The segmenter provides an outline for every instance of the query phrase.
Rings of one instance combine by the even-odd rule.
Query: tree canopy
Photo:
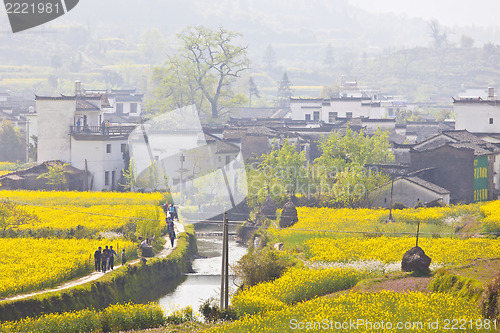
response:
[[[58,190],[62,190],[65,184],[67,184],[67,180],[66,175],[70,173],[65,168],[71,164],[68,163],[59,163],[57,162],[51,165],[47,164],[48,171],[38,176],[37,179],[47,179],[46,183],[54,189]]]
[[[337,132],[332,134],[326,139],[320,143],[321,155],[315,162],[315,166],[318,171],[315,181],[318,187],[322,189],[322,199],[325,205],[341,207],[352,207],[358,205],[361,201],[366,199],[368,192],[390,180],[389,176],[375,169],[366,168],[366,164],[385,164],[394,162],[394,157],[388,139],[388,132],[379,129],[371,136],[366,135],[363,129],[358,133],[348,127],[344,136]],[[325,187],[330,191],[324,191]]]
[[[208,111],[213,118],[218,118],[221,111],[230,106],[240,102],[243,98],[234,94],[231,87],[234,82],[243,72],[249,68],[249,61],[247,57],[247,47],[237,45],[235,41],[241,34],[220,28],[214,30],[201,26],[189,26],[177,36],[183,45],[176,55],[169,57],[164,67],[155,68],[153,74],[153,80],[156,87],[154,93],[154,102],[151,108],[169,109],[195,104],[199,110]]]
[[[16,162],[17,161],[24,161],[26,157],[26,152],[24,140],[18,128],[15,128],[13,124],[10,121],[4,120],[1,125],[0,130],[0,161]]]
[[[274,150],[269,153],[262,156],[262,161],[257,165],[254,164],[247,172],[247,177],[250,179],[249,198],[252,203],[262,203],[267,196],[271,195],[274,200],[280,204],[285,202],[290,195],[294,195],[301,191],[301,188],[307,183],[308,179],[306,164],[306,158],[304,152],[299,152],[296,147],[286,140],[280,150]],[[257,202],[252,202],[254,198]]]

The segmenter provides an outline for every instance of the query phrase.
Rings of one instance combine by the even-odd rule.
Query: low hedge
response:
[[[185,226],[186,232],[179,235],[176,249],[166,258],[154,258],[141,261],[135,264],[128,264],[108,273],[98,280],[89,282],[69,289],[37,295],[29,298],[0,302],[0,321],[14,321],[28,316],[32,317],[50,313],[58,313],[81,310],[89,308],[102,309],[112,304],[131,301],[135,303],[141,303],[156,299],[161,295],[173,290],[180,283],[185,279],[185,274],[191,270],[191,258],[197,251],[195,235],[193,226]]]

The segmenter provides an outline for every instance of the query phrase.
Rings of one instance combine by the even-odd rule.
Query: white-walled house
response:
[[[362,101],[370,101],[372,98],[364,97],[346,97],[344,98],[333,98],[329,99],[313,98],[291,98],[290,102],[291,116],[292,120],[321,121],[328,123],[334,123],[336,118],[354,118],[369,117],[370,108],[364,107],[362,105]]]
[[[459,96],[457,99],[453,98],[453,108],[455,115],[455,130],[466,130],[473,133],[500,133],[500,101],[495,99],[494,88],[488,88],[488,91],[486,99],[480,95],[476,96],[466,95]]]
[[[380,187],[371,191],[369,195],[370,207],[375,208],[381,207],[384,208],[389,208],[391,204],[391,191],[392,193],[392,203],[401,203],[408,207],[413,207],[419,202],[425,204],[434,201],[440,201],[447,205],[450,203],[450,191],[432,183],[426,181],[416,176],[397,177],[391,184],[391,182],[387,183]]]
[[[80,93],[79,84],[73,96],[48,97],[42,96],[35,96],[38,122],[38,163],[43,163],[44,161],[59,160],[70,164],[74,167],[87,172],[88,190],[111,190],[116,189],[124,164],[122,153],[127,147],[128,134],[133,130],[133,126],[111,126],[103,123],[104,108],[108,105],[107,94],[87,96]]]
[[[112,89],[110,93],[108,93],[108,100],[111,107],[106,110],[106,113],[114,113],[117,115],[121,115],[131,117],[137,117],[141,116],[142,110],[143,94],[136,93],[136,89],[124,90],[118,90]]]
[[[340,118],[358,118],[381,119],[394,119],[403,110],[407,109],[407,104],[402,98],[392,99],[376,100],[377,96],[369,97],[362,96],[360,97],[345,97],[324,99],[320,98],[291,98],[290,102],[291,116],[292,120],[302,120],[316,122],[335,123],[335,119]]]

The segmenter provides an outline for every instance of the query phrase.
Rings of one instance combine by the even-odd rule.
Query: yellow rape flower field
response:
[[[14,191],[6,190],[0,192],[0,199],[7,199],[18,203],[22,203],[53,206],[66,206],[64,205],[75,206],[88,207],[96,205],[157,205],[163,198],[162,193],[142,193],[128,192],[124,193],[108,192],[79,192],[57,191],[22,191],[24,190]]]
[[[385,263],[400,262],[405,252],[417,244],[415,237],[383,237],[365,238],[327,238],[315,239],[307,241],[308,255],[311,261],[345,262],[361,260],[377,260]],[[419,246],[424,250],[427,255],[431,257],[433,262],[441,265],[460,264],[476,258],[496,258],[500,257],[500,240],[494,239],[471,238],[467,239],[447,238],[419,238]]]
[[[0,191],[0,200],[7,200],[16,204],[24,213],[34,217],[23,224],[12,226],[13,230],[36,230],[41,228],[67,230],[82,226],[93,232],[96,236],[102,231],[114,230],[131,222],[136,222],[142,219],[158,220],[160,216],[159,204],[164,198],[163,194],[93,192],[23,191]],[[93,270],[93,258],[91,257],[98,246],[112,245],[118,253],[123,248],[128,253],[135,253],[137,246],[133,242],[121,239],[106,240],[90,239],[64,239],[0,238],[0,298],[8,296],[55,286],[68,280],[88,274]]]
[[[49,207],[43,207],[29,206],[25,209],[30,213],[37,216],[38,220],[32,223],[19,225],[19,229],[34,229],[43,228],[66,229],[74,228],[80,225],[90,229],[101,231],[105,231],[118,228],[136,219],[148,218],[155,219],[159,219],[159,207],[151,205],[96,205],[88,207],[78,207],[66,205],[65,206]]]
[[[447,294],[427,294],[415,292],[403,293],[385,291],[376,293],[351,293],[340,295],[335,298],[318,298],[276,311],[271,311],[252,316],[247,316],[233,323],[212,329],[208,332],[285,332],[308,331],[357,332],[440,332],[451,330],[453,326],[458,330],[470,332],[492,332],[498,330],[498,323],[490,320],[483,319],[475,306],[466,300],[453,297]]]
[[[91,272],[93,268],[93,261],[90,257],[98,246],[113,245],[118,250],[125,249],[128,254],[136,248],[133,242],[115,239],[111,241],[105,240],[71,239],[58,239],[0,238],[0,276],[0,297],[56,286],[62,282]]]
[[[163,195],[159,193],[122,193],[100,192],[72,192],[52,191],[48,192],[38,191],[0,191],[0,199],[9,200],[22,206],[27,213],[37,216],[37,220],[29,224],[21,224],[18,229],[37,229],[42,228],[65,229],[75,228],[81,226],[98,231],[106,231],[118,228],[136,219],[158,219],[160,215],[158,204],[163,200]]]
[[[268,228],[272,242],[283,242],[285,251],[299,255],[307,266],[316,267],[338,265],[339,267],[324,269],[291,268],[281,277],[271,282],[262,283],[237,293],[232,299],[232,304],[242,317],[237,321],[214,328],[209,332],[293,332],[307,330],[314,331],[329,330],[341,332],[371,332],[378,331],[397,332],[425,332],[458,329],[469,332],[491,332],[500,328],[499,322],[482,318],[479,307],[470,300],[444,293],[398,292],[388,291],[361,293],[346,291],[359,281],[368,277],[380,277],[387,273],[384,269],[364,271],[343,264],[348,263],[376,261],[388,264],[400,263],[404,253],[416,244],[417,222],[420,222],[420,235],[418,244],[432,258],[432,262],[439,266],[460,265],[477,258],[500,258],[500,240],[495,238],[494,232],[500,230],[500,200],[486,203],[430,208],[393,210],[394,222],[386,222],[389,212],[383,209],[342,209],[297,207],[299,221],[287,229]],[[464,225],[471,226],[464,235],[459,235]],[[324,297],[317,297],[336,292],[342,292]],[[487,227],[498,224],[498,229]],[[482,238],[473,236],[482,232]]]

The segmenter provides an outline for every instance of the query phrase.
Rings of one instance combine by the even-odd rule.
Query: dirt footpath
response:
[[[98,279],[106,274],[101,272],[93,272],[88,275],[65,283],[59,286],[50,289],[46,289],[39,291],[23,294],[18,295],[6,298],[0,299],[0,302],[7,301],[23,299],[31,297],[36,295],[58,291],[70,288],[90,282]],[[170,240],[166,234],[165,238],[166,242],[162,251],[154,257],[163,258],[167,256],[176,248],[177,244],[177,238],[174,242],[174,246],[172,248]],[[175,223],[175,229],[177,234],[184,232],[185,230],[183,225],[179,223]],[[140,258],[126,263],[129,264],[133,264],[139,262]],[[115,270],[123,265],[119,264],[115,266]]]

